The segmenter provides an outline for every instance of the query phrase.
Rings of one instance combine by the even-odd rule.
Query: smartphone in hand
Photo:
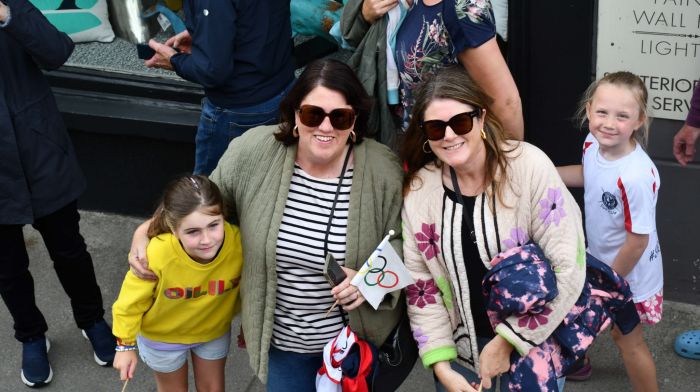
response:
[[[155,50],[150,47],[147,43],[139,43],[141,44],[136,44],[137,50],[138,58],[146,60],[152,58],[155,54]]]
[[[330,252],[328,252],[325,257],[324,267],[323,271],[324,275],[332,288],[333,287],[341,283],[347,276],[343,269],[341,267]]]
[[[150,47],[147,43],[139,43],[141,44],[136,44],[137,50],[138,58],[141,59],[147,60],[151,58],[156,54],[155,50]],[[173,48],[176,52],[180,53],[180,49],[173,47]]]

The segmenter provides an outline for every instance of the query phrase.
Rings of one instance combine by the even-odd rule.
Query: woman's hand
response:
[[[372,24],[382,17],[392,8],[398,4],[398,0],[364,0],[362,6],[362,11],[361,9],[362,16],[368,23]]]
[[[180,33],[168,39],[165,43],[166,46],[177,48],[183,53],[191,54],[192,46],[192,39],[190,34],[186,29]]]
[[[150,241],[147,235],[147,230],[150,225],[151,219],[141,224],[135,231],[133,235],[130,251],[128,256],[128,260],[132,273],[141,279],[150,280],[157,280],[157,276],[148,268],[148,262],[146,253],[146,249]]]
[[[341,267],[347,275],[344,281],[332,288],[331,292],[336,300],[338,300],[340,305],[347,311],[353,310],[360,306],[366,300],[359,291],[357,287],[351,285],[350,283],[357,272],[357,271],[345,267]]]
[[[476,392],[479,385],[470,385],[468,381],[459,373],[451,368],[450,364],[446,361],[434,363],[433,368],[434,374],[447,391],[452,392]]]
[[[496,335],[484,348],[480,354],[480,364],[479,375],[482,381],[482,384],[485,389],[491,388],[491,379],[504,373],[509,371],[510,365],[510,355],[514,347],[499,335]]]
[[[113,367],[119,371],[120,376],[120,380],[124,381],[133,378],[138,360],[137,356],[136,351],[124,351],[120,352],[116,352],[113,362]]]

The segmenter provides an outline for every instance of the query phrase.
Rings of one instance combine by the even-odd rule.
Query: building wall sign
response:
[[[626,70],[636,73],[644,80],[649,92],[649,108],[653,117],[680,120],[685,120],[690,104],[693,88],[700,78],[700,0],[599,0],[596,74],[598,79],[607,73],[622,70]]]

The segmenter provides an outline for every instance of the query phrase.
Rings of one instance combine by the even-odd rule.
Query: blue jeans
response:
[[[275,124],[279,122],[279,104],[294,83],[293,81],[279,93],[267,101],[252,106],[232,109],[221,108],[213,105],[208,98],[204,98],[202,105],[202,110],[195,140],[196,145],[194,174],[210,175],[231,141],[236,137],[240,136],[246,131],[257,126]]]
[[[267,392],[274,392],[301,391],[315,391],[316,387],[315,385],[316,375],[322,365],[323,361],[322,353],[307,354],[281,350],[270,345],[268,364],[268,371]]]
[[[480,379],[476,373],[460,365],[455,362],[451,362],[451,368],[459,373],[467,379],[471,383],[480,384]],[[499,377],[492,379],[492,388],[481,390],[484,392],[496,392],[496,380],[500,379],[500,392],[509,392],[508,384],[510,380],[509,374],[505,373]],[[491,340],[488,338],[477,337],[477,346],[480,353],[486,344]],[[441,392],[447,392],[447,390],[439,381],[435,376],[435,381],[436,391]],[[562,377],[557,380],[559,392],[563,392],[566,378]]]

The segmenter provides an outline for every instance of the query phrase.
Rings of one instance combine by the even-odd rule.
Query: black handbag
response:
[[[372,383],[372,391],[395,391],[408,376],[412,370],[418,357],[418,348],[412,334],[408,317],[405,310],[398,324],[391,332],[385,341],[378,350],[379,370],[378,374],[374,379]]]

